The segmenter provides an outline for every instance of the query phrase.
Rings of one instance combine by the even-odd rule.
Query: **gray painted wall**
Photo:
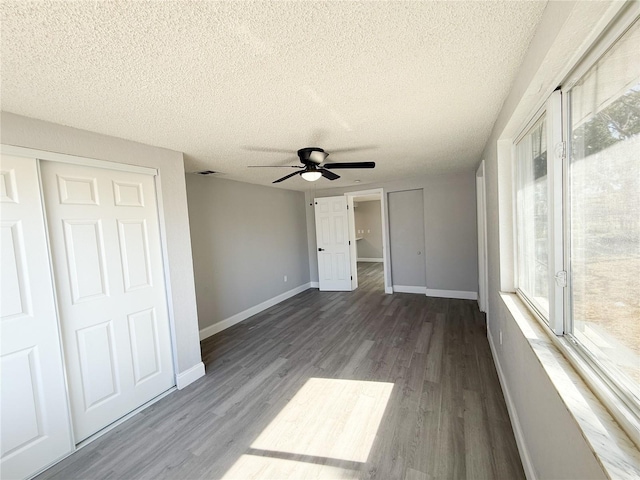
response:
[[[609,2],[549,2],[512,88],[504,104],[482,155],[485,162],[486,174],[489,293],[488,333],[495,345],[495,361],[502,366],[506,388],[510,393],[514,408],[523,433],[525,447],[537,478],[566,478],[581,479],[606,477],[572,416],[565,406],[516,322],[499,297],[499,291],[513,291],[513,236],[507,225],[511,222],[511,192],[503,187],[511,182],[510,162],[498,162],[498,153],[504,151],[508,157],[512,142],[497,143],[502,138],[513,138],[523,126],[528,116],[533,115],[544,98],[548,97],[562,79],[562,72],[602,15],[584,16],[584,10],[605,9]],[[503,336],[503,345],[497,342],[501,331]]]
[[[371,258],[382,259],[383,254],[382,233],[381,204],[379,200],[357,202],[357,207],[354,205],[354,219],[356,231],[356,237],[363,237],[356,242],[358,258]],[[358,233],[359,229],[363,233]]]
[[[304,193],[272,188],[216,178],[188,174],[186,177],[192,245],[195,261],[194,265],[198,314],[201,330],[285,292],[309,282],[309,272]]]
[[[392,273],[393,286],[426,287],[426,280],[424,254],[425,241],[424,236],[424,214],[423,191],[420,189],[388,193],[389,224]]]
[[[387,182],[324,190],[306,193],[307,222],[308,230],[315,233],[313,209],[309,205],[314,195],[318,197],[341,195],[346,192],[363,191],[369,189],[382,188],[385,195],[391,192],[420,189],[424,191],[425,260],[427,288],[432,289],[471,292],[478,292],[477,234],[476,220],[475,171],[447,174],[431,175]],[[311,281],[318,281],[315,237],[314,233],[309,238],[309,258]],[[389,231],[382,232],[389,243]],[[388,223],[388,207],[385,215]]]
[[[169,307],[174,321],[177,373],[185,372],[201,362],[192,260],[182,153],[42,121],[8,113],[2,111],[0,121],[3,144],[23,147],[120,163],[156,168],[159,172],[161,191],[160,201],[163,214],[161,221],[164,227],[168,266],[168,285]]]

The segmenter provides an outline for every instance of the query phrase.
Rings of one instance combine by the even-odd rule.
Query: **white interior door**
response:
[[[2,155],[0,163],[0,190],[1,234],[0,319],[1,351],[0,356],[1,454],[0,469],[3,479],[26,478],[57,460],[73,449],[62,356],[44,224],[36,160]]]
[[[149,175],[62,163],[42,161],[41,170],[58,297],[75,439],[79,442],[170,388],[174,385],[171,346],[160,244],[154,177]]]
[[[315,215],[318,256],[319,290],[324,291],[351,291],[350,259],[347,208],[347,200],[345,196],[315,198]]]
[[[426,288],[425,233],[423,189],[390,192],[388,196],[390,235],[390,245],[392,264],[392,278],[394,291],[408,293],[419,293],[426,294]]]

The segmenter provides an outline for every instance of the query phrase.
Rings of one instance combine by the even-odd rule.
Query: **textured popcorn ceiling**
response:
[[[542,1],[337,2],[1,2],[2,15],[2,110],[184,152],[187,171],[214,169],[227,178],[265,185],[290,171],[286,169],[246,169],[246,165],[297,164],[296,149],[311,145],[330,150],[368,146],[369,150],[332,154],[327,161],[339,162],[376,160],[376,170],[339,170],[342,177],[330,186],[363,185],[375,181],[474,168],[546,4]],[[277,185],[282,188],[305,190],[313,185],[297,177]],[[255,152],[252,148],[288,149],[293,153]],[[321,178],[319,188],[326,188],[330,182]]]

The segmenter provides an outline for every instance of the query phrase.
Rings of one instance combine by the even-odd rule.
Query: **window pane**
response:
[[[640,371],[640,53],[640,26],[637,22],[596,65],[592,68],[570,92],[571,124],[571,142],[569,180],[570,185],[571,291],[573,334],[582,345],[599,360],[604,368],[639,397]]]
[[[543,116],[517,145],[517,207],[518,288],[537,308],[544,317],[548,318],[548,205],[547,149],[546,140],[546,121]]]

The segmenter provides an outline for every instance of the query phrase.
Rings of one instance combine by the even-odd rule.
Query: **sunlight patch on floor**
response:
[[[366,461],[393,387],[392,383],[316,378],[310,378],[287,405],[253,443],[251,448],[352,461],[361,462]]]
[[[251,445],[251,450],[260,451],[260,455],[243,454],[223,478],[356,478],[358,473],[353,464],[366,463],[393,388],[392,383],[316,378],[310,378],[285,407]]]

